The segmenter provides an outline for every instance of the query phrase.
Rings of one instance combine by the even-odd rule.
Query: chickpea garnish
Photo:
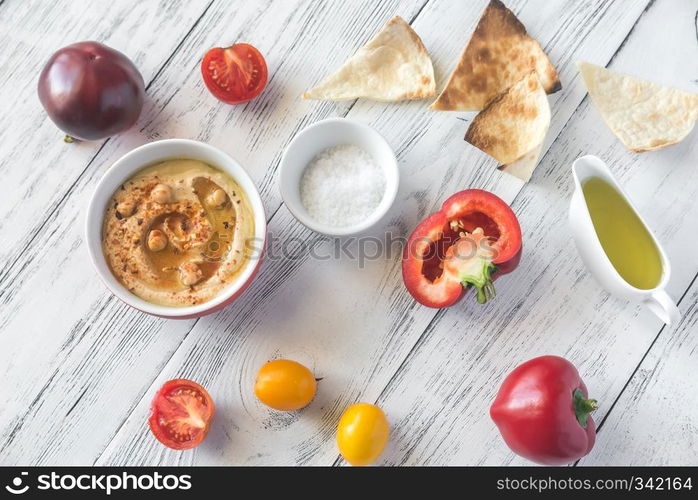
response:
[[[131,216],[135,211],[136,205],[130,200],[126,200],[119,203],[116,207],[116,212],[121,218],[125,218]]]
[[[227,200],[227,195],[223,189],[218,188],[208,195],[207,200],[208,204],[212,206],[219,207],[223,206]]]
[[[180,278],[181,282],[186,286],[192,286],[199,282],[203,277],[203,273],[196,262],[189,261],[184,263],[179,266]]]
[[[166,248],[168,241],[167,236],[160,230],[155,229],[150,231],[147,240],[147,245],[150,250],[154,252],[158,252]]]
[[[155,186],[151,191],[151,199],[157,203],[162,204],[170,203],[172,200],[172,192],[169,186],[161,183]]]

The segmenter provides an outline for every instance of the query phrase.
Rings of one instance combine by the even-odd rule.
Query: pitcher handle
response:
[[[671,325],[678,323],[681,318],[681,314],[677,306],[668,294],[664,290],[660,290],[653,293],[649,298],[644,301],[648,308],[666,324]]]

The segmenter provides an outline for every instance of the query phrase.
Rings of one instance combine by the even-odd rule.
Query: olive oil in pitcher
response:
[[[661,256],[652,236],[634,210],[614,187],[599,177],[592,177],[583,182],[582,189],[595,231],[605,253],[620,276],[630,285],[638,289],[653,289],[660,283],[663,270]]]

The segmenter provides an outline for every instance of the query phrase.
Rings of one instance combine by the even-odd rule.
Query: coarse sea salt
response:
[[[383,197],[386,189],[386,180],[384,170],[375,163],[370,154],[355,145],[346,144],[328,148],[315,157],[308,165],[302,175],[300,189],[301,201],[308,214],[318,222],[333,227],[345,227],[357,224],[363,221],[375,211]]]

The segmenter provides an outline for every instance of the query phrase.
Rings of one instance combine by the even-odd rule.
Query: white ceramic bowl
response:
[[[286,148],[280,163],[279,182],[282,199],[291,213],[303,224],[314,231],[332,236],[344,236],[362,232],[377,223],[389,210],[396,196],[399,183],[399,171],[395,155],[389,144],[377,131],[365,124],[345,118],[329,118],[310,125],[297,134]],[[382,199],[372,214],[359,224],[341,227],[330,226],[317,221],[310,216],[301,201],[300,186],[303,171],[312,160],[325,149],[344,144],[354,144],[369,153],[377,164],[382,167],[385,174],[386,188]]]
[[[168,139],[154,142],[138,147],[122,157],[108,170],[99,183],[94,192],[88,208],[86,223],[86,242],[91,259],[99,275],[112,293],[127,304],[137,309],[150,314],[171,319],[181,319],[199,317],[220,309],[234,301],[249,286],[261,265],[262,257],[261,253],[250,259],[236,280],[210,301],[195,306],[177,307],[157,305],[146,301],[129,292],[112,274],[105,258],[102,248],[102,237],[103,219],[106,208],[116,190],[129,178],[140,169],[163,160],[181,158],[201,160],[231,175],[244,190],[250,202],[255,217],[255,240],[261,242],[266,241],[266,218],[262,202],[256,187],[244,169],[232,158],[221,150],[201,142],[183,139]]]

